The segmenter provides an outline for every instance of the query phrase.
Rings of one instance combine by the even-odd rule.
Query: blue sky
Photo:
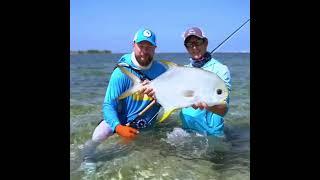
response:
[[[132,42],[135,32],[141,27],[149,28],[156,33],[158,47],[155,52],[186,52],[183,44],[182,33],[189,27],[197,26],[203,29],[209,40],[208,51],[210,51],[214,48],[250,17],[250,0],[186,0],[182,1],[178,0],[160,0],[156,1],[148,0],[118,0],[114,1],[98,0],[70,0],[70,50],[86,50],[91,49],[106,50],[110,50],[114,53],[126,53],[132,51]],[[250,21],[222,46],[216,52],[250,52]]]

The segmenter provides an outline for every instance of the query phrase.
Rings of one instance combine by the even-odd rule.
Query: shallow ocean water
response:
[[[130,143],[124,143],[118,135],[114,135],[100,145],[97,150],[97,168],[95,172],[84,171],[81,167],[81,151],[85,142],[90,139],[95,127],[102,117],[101,107],[108,81],[116,62],[123,54],[85,55],[70,55],[70,62],[70,179],[189,179],[249,179],[250,175],[250,53],[218,53],[213,56],[229,67],[232,79],[232,89],[230,101],[230,108],[225,118],[225,125],[227,138],[223,140],[217,138],[204,136],[194,133],[187,132],[180,128],[181,124],[178,117],[179,110],[162,124],[156,124],[152,130],[142,131],[137,139]],[[188,64],[188,56],[184,53],[164,53],[156,55],[156,59],[169,60],[179,64]]]

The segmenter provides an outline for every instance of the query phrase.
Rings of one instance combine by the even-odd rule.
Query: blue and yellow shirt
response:
[[[119,124],[125,125],[125,124],[129,123],[137,117],[139,112],[141,112],[152,100],[152,98],[145,95],[139,95],[136,93],[121,100],[118,100],[118,97],[132,86],[132,81],[127,75],[123,74],[119,68],[116,68],[111,75],[108,86],[106,92],[102,108],[104,120],[109,124],[113,131],[115,131],[115,127]],[[157,61],[153,60],[152,64],[149,69],[141,69],[140,68],[140,72],[144,74],[149,78],[154,79],[167,70],[162,64]],[[130,54],[126,54],[121,57],[118,63],[125,63],[137,69],[139,69],[132,61],[132,58],[134,58],[134,54],[132,53]],[[148,111],[143,114],[143,118],[151,118],[159,111],[160,107],[158,104],[154,104]],[[129,71],[141,78],[138,73],[128,68]]]

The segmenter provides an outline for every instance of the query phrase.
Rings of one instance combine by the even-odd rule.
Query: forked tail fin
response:
[[[133,86],[118,97],[118,99],[123,99],[133,94],[138,91],[141,87],[142,85],[139,83],[141,82],[140,78],[135,75],[132,73],[128,71],[128,70],[121,66],[118,66],[119,69],[130,78],[133,82]]]

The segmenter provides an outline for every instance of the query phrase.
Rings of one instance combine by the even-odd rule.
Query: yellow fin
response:
[[[139,83],[141,81],[139,77],[138,77],[132,73],[128,71],[128,70],[123,67],[119,66],[117,66],[122,72],[128,76],[129,76],[130,79],[135,83]]]
[[[170,68],[178,66],[178,65],[172,62],[164,60],[161,60],[159,61],[165,64]]]
[[[159,121],[161,123],[162,122],[169,117],[171,113],[177,109],[178,108],[171,108],[173,109],[165,110],[164,111],[163,115]]]

